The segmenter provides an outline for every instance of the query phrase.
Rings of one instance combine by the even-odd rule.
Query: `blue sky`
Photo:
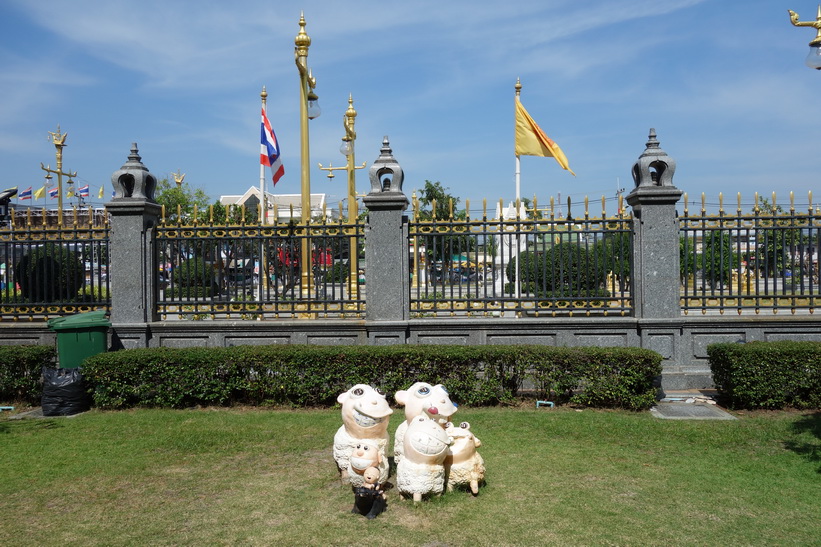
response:
[[[311,43],[309,57],[323,114],[310,124],[312,192],[326,192],[332,205],[347,195],[343,173],[330,182],[316,164],[345,165],[339,150],[349,93],[357,111],[356,162],[375,160],[386,134],[405,173],[406,194],[436,180],[478,210],[484,197],[491,203],[515,197],[513,144],[514,84],[521,78],[523,104],[545,132],[563,148],[576,178],[548,158],[522,157],[521,194],[545,203],[561,194],[562,200],[613,199],[618,188],[633,189],[630,168],[644,149],[649,128],[655,128],[662,147],[678,163],[674,183],[694,200],[706,192],[708,202],[717,203],[719,191],[733,210],[738,191],[747,205],[756,191],[785,205],[794,190],[798,209],[806,209],[808,190],[821,190],[818,105],[821,75],[802,64],[815,30],[791,26],[786,10],[795,9],[803,20],[814,20],[818,4],[801,0],[522,0],[509,4],[483,0],[461,1],[233,1],[5,0],[0,8],[0,155],[4,187],[39,188],[44,181],[40,163],[54,165],[54,147],[45,137],[58,126],[68,135],[63,168],[78,172],[77,182],[91,186],[92,202],[101,184],[111,191],[111,175],[125,162],[132,142],[137,142],[145,165],[160,179],[180,170],[192,186],[201,188],[213,199],[259,185],[259,91],[267,86],[269,117],[281,144],[286,174],[274,190],[279,193],[300,192],[299,82],[293,53],[300,12],[304,11]],[[356,190],[368,191],[367,170],[360,170]]]

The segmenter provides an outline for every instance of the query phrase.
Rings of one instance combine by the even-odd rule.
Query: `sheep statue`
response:
[[[470,490],[474,496],[478,494],[480,484],[484,482],[485,471],[484,460],[476,450],[481,445],[481,441],[471,433],[469,422],[462,422],[458,426],[448,422],[446,432],[453,440],[444,462],[446,472],[447,488],[449,492],[458,487],[469,486]]]
[[[441,495],[445,486],[445,474],[444,461],[448,451],[448,447],[452,440],[441,426],[426,415],[422,414],[413,419],[408,426],[404,436],[404,454],[397,466],[396,485],[400,495],[404,498],[411,496],[415,502],[421,501],[423,496],[431,494]]]
[[[405,420],[396,429],[394,439],[394,461],[398,464],[403,456],[405,433],[410,423],[415,417],[424,414],[444,429],[451,416],[457,411],[457,405],[452,402],[446,389],[441,384],[433,385],[423,382],[416,382],[406,390],[396,391],[395,396],[397,403],[405,406]]]
[[[339,470],[341,478],[349,479],[350,456],[361,440],[370,440],[375,441],[381,458],[387,466],[386,451],[389,439],[387,428],[389,423],[389,417],[393,412],[381,390],[364,384],[357,384],[338,396],[337,400],[342,406],[341,412],[343,423],[334,436],[333,456]]]

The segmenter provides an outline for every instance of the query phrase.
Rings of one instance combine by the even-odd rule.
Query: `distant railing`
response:
[[[632,218],[619,214],[608,217],[603,197],[599,216],[591,216],[588,199],[584,203],[584,210],[580,216],[573,216],[569,199],[566,216],[558,213],[552,202],[548,209],[539,209],[537,203],[527,210],[522,204],[505,207],[499,203],[494,216],[488,217],[486,202],[480,218],[472,218],[465,212],[460,219],[451,212],[444,219],[423,211],[415,198],[412,204],[413,212],[408,231],[412,277],[410,303],[412,317],[449,316],[497,316],[505,314],[543,316],[622,316],[631,314],[632,302],[629,287],[630,266],[632,258]],[[430,211],[438,210],[434,201]]]
[[[109,268],[109,230],[108,217],[103,209],[72,209],[64,210],[61,217],[54,211],[35,209],[11,210],[9,221],[0,228],[0,319],[15,321],[41,321],[68,314],[98,310],[111,310]]]
[[[707,214],[703,194],[700,213],[692,214],[685,194],[682,215],[679,220],[681,233],[680,249],[681,263],[681,307],[684,314],[733,313],[812,313],[821,301],[818,271],[818,253],[821,246],[821,213],[813,206],[811,193],[806,210],[795,209],[794,196],[790,194],[789,210],[784,210],[776,204],[776,195],[770,200],[759,200],[757,193],[751,212],[743,212],[739,193],[735,212],[728,212],[721,201],[718,214]]]
[[[273,224],[219,224],[210,220],[200,221],[195,214],[192,219],[181,221],[161,220],[156,232],[160,271],[158,310],[163,320],[186,319],[247,319],[337,317],[362,317],[365,307],[365,280],[360,271],[358,254],[363,248],[363,225],[326,220],[313,221],[307,226],[298,221],[275,219]],[[310,264],[303,269],[306,257]]]

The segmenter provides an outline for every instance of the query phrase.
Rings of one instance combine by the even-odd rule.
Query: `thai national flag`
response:
[[[78,190],[78,196],[81,197],[85,198],[89,197],[89,185],[81,186]]]
[[[271,167],[273,175],[274,186],[284,174],[284,167],[281,161],[280,155],[280,151],[275,133],[272,129],[264,108],[262,109],[261,138],[261,152],[260,161],[262,165]]]
[[[51,199],[57,198],[59,193],[59,189],[57,188],[52,188],[54,189],[49,189],[48,192],[49,198],[53,198]]]
[[[19,196],[17,196],[19,200],[28,200],[32,198],[32,187],[27,188],[29,189],[24,190],[17,195]]]

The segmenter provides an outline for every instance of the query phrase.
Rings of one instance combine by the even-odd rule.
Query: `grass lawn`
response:
[[[818,545],[821,541],[821,412],[742,413],[738,421],[664,421],[645,413],[524,407],[515,408],[461,408],[456,419],[470,422],[487,466],[487,483],[476,497],[458,491],[417,505],[399,499],[396,489],[389,491],[388,510],[372,522],[350,512],[354,498],[349,487],[340,484],[331,454],[332,438],[341,421],[337,410],[295,410],[231,409],[94,411],[74,417],[11,421],[0,415],[0,546],[130,545],[694,545]],[[392,415],[391,435],[402,418],[401,408]]]

